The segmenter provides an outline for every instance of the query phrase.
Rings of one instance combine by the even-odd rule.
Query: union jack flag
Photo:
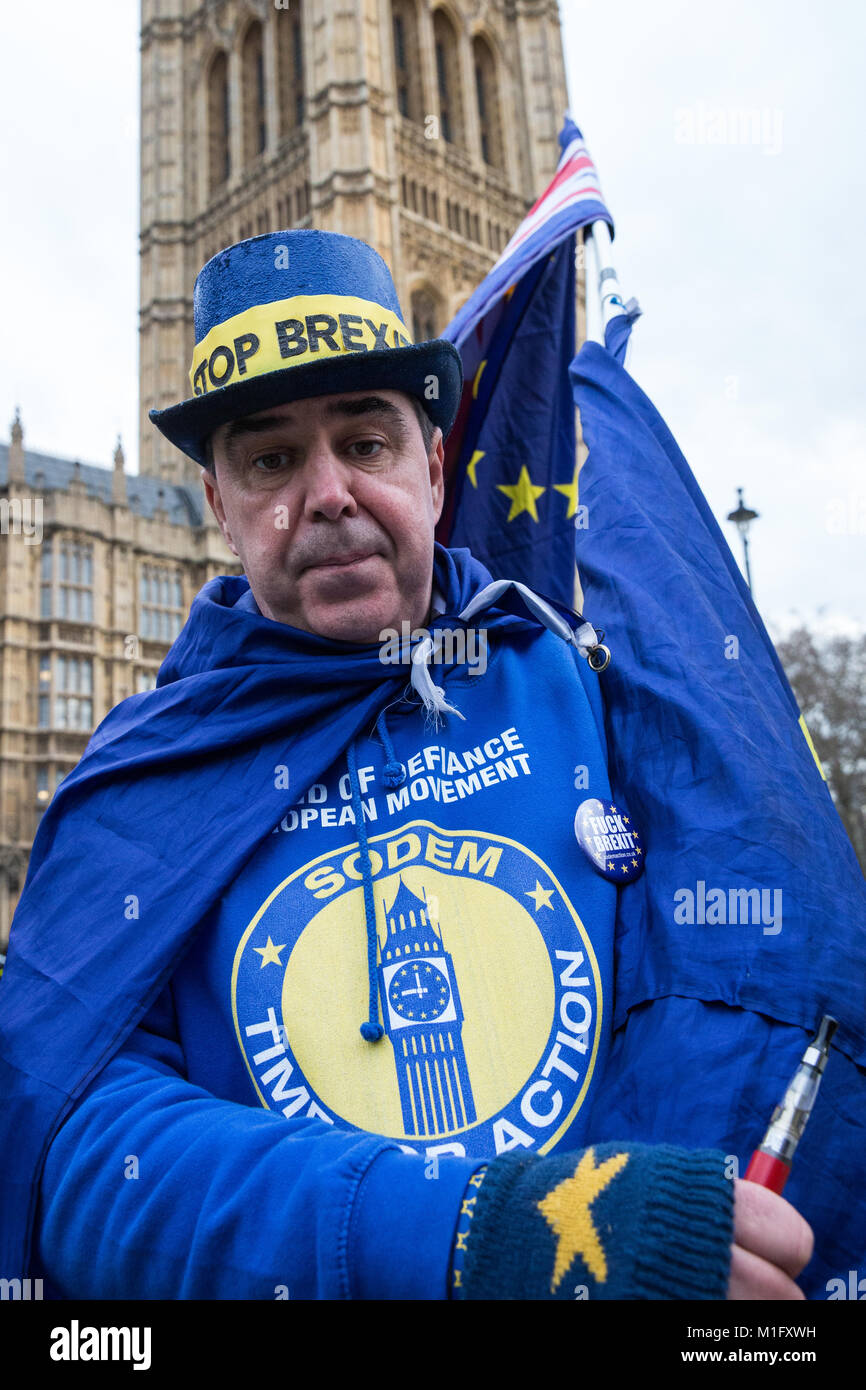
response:
[[[613,237],[615,225],[601,193],[599,177],[580,130],[567,115],[558,139],[562,152],[555,176],[519,225],[491,270],[454,318],[442,335],[462,349],[463,343],[477,323],[486,315],[496,300],[534,264],[582,226],[601,220],[606,221]]]

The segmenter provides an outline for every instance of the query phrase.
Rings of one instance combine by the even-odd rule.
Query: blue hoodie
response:
[[[586,796],[610,796],[598,680],[577,652],[505,597],[485,611],[486,660],[434,668],[454,712],[436,729],[399,668],[382,667],[377,649],[351,649],[263,620],[242,580],[206,585],[161,672],[158,689],[113,710],[42,821],[4,976],[3,1054],[8,1126],[18,1116],[20,1162],[9,1167],[12,1192],[30,1180],[35,1245],[31,1270],[55,1296],[132,1298],[447,1297],[451,1249],[467,1183],[485,1158],[566,1154],[578,1161],[611,1039],[614,926],[618,889],[597,874],[575,842],[574,811]],[[697,1216],[707,1219],[699,1276],[716,1297],[727,1279],[731,1197],[715,1158],[718,1173],[692,1207],[662,1193],[659,1239],[675,1248]],[[447,627],[490,577],[464,553],[437,550],[436,579],[447,614],[430,625]],[[624,1152],[629,1212],[670,1183],[682,1150],[646,1185],[638,1145]],[[32,1044],[49,1007],[59,1019],[34,1066]],[[3,1240],[29,1239],[6,1213]],[[625,1260],[614,1261],[620,1297],[629,1287]]]
[[[444,1297],[446,1266],[464,1184],[480,1160],[517,1147],[540,1153],[579,1146],[593,1084],[604,1066],[609,1026],[616,888],[597,873],[579,848],[573,828],[576,805],[590,794],[608,796],[598,680],[575,650],[545,630],[522,634],[520,644],[489,638],[484,673],[467,665],[448,671],[447,694],[464,718],[448,716],[436,732],[413,690],[367,730],[288,808],[210,914],[150,1014],[98,1081],[100,1143],[83,1163],[76,1133],[85,1122],[85,1105],[58,1135],[42,1183],[48,1213],[39,1240],[54,1281],[70,1292],[124,1296],[271,1297],[283,1282],[295,1297],[335,1296],[340,1293],[336,1252],[327,1248],[316,1258],[324,1207],[345,1205],[375,1148],[383,1151],[365,1182],[365,1210],[376,1230],[359,1240],[346,1272],[361,1296]],[[237,1227],[238,1250],[229,1245],[217,1261],[202,1223],[201,1194],[180,1156],[229,1199],[286,1219]],[[386,1021],[385,1036],[365,1041],[359,1027],[368,1019],[368,953],[362,855],[354,819],[357,788],[370,855],[377,933],[377,1015]],[[210,1147],[203,1135],[191,1141],[183,1124],[164,1126],[163,1108],[176,1096],[178,1116],[189,1111],[189,1136],[213,1113]],[[169,1065],[176,1079],[145,1089],[157,1103],[128,1108],[153,1068]],[[291,790],[294,767],[287,751],[258,794],[267,798],[281,785]],[[106,1167],[137,1154],[137,1177],[107,1183]],[[210,1252],[184,1264],[182,1282],[175,1287],[177,1257],[202,1239]],[[386,767],[406,769],[402,785],[388,785]],[[285,1249],[273,1250],[274,1234],[282,1228]],[[273,1192],[275,1166],[282,1167],[278,1196]],[[390,1233],[383,1229],[384,1210],[394,1214]],[[226,812],[233,806],[230,784],[224,790]]]

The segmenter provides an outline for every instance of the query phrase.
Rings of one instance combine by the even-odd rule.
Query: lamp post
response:
[[[728,521],[735,523],[742,539],[744,554],[747,583],[751,594],[752,584],[750,570],[748,544],[748,533],[751,522],[760,515],[743,504],[743,488],[737,488],[738,504],[737,508],[726,516]]]

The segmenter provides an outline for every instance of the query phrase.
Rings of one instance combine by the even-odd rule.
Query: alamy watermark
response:
[[[436,629],[432,632],[422,628],[412,629],[410,623],[404,619],[399,633],[395,628],[386,628],[379,632],[379,639],[381,644],[379,659],[384,664],[410,664],[413,647],[425,639],[430,638],[433,646],[428,660],[437,664],[441,663],[466,665],[471,675],[483,675],[487,668],[487,630],[470,628]]]
[[[776,935],[782,930],[782,890],[765,888],[731,888],[726,891],[721,888],[708,888],[704,880],[698,880],[695,889],[681,888],[674,891],[674,922],[679,925],[762,925],[764,935]]]
[[[839,1300],[866,1301],[866,1277],[861,1277],[858,1270],[852,1269],[847,1272],[847,1280],[843,1277],[839,1276],[829,1279],[825,1286],[827,1293],[828,1301]]]
[[[27,1278],[0,1278],[0,1301],[15,1300],[27,1301],[43,1299],[43,1280],[39,1278],[34,1279]]]
[[[706,105],[702,100],[692,106],[676,108],[674,112],[674,139],[676,144],[701,145],[753,146],[760,148],[765,155],[778,155],[782,149],[783,111],[779,108],[752,108],[738,107],[724,108]]]
[[[832,535],[866,535],[866,491],[860,490],[850,492],[847,498],[833,497],[825,503],[825,530]]]
[[[151,1365],[151,1328],[147,1326],[81,1326],[77,1319],[72,1319],[69,1327],[60,1325],[52,1329],[49,1356],[54,1361],[117,1361],[131,1362],[134,1370],[149,1370]]]
[[[40,544],[43,538],[43,499],[39,497],[33,498],[0,498],[0,535],[23,535],[26,544]]]

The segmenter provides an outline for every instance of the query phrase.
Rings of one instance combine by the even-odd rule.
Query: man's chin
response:
[[[399,595],[388,585],[383,585],[378,557],[372,556],[355,565],[335,568],[325,567],[304,571],[299,587],[302,618],[296,625],[328,638],[364,645],[380,642],[380,632],[391,622],[394,613],[400,606]]]
[[[394,624],[393,615],[394,609],[365,599],[354,600],[348,600],[338,603],[324,603],[306,606],[294,625],[331,640],[344,641],[359,645],[380,644],[382,631],[395,625],[399,630],[399,619]]]

